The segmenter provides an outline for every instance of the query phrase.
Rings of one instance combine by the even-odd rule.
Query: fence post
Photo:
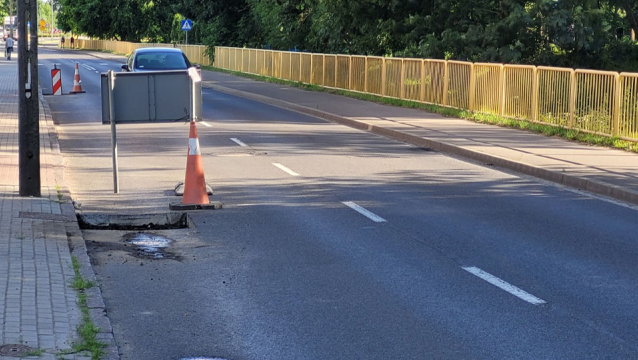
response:
[[[242,72],[246,72],[244,63],[245,64],[246,63],[245,58],[245,50],[243,47],[241,50],[241,70]]]
[[[310,77],[309,82],[310,84],[314,84],[313,77],[314,79],[314,66],[313,68],[314,62],[314,57],[312,53],[310,55]]]
[[[236,68],[235,71],[237,71],[241,72],[243,64],[242,53],[242,49],[240,48],[235,50],[235,64]]]
[[[536,66],[534,66],[533,71],[532,95],[532,121],[538,121],[539,105],[539,77],[540,75]]]
[[[613,111],[612,116],[612,123],[611,136],[620,136],[620,117],[623,94],[622,89],[622,80],[621,76],[618,72],[615,76],[614,97]]]
[[[475,101],[476,85],[476,81],[475,64],[472,62],[470,66],[469,92],[468,106],[468,110],[473,111],[475,110]]]
[[[449,64],[447,60],[445,60],[444,63],[444,71],[443,84],[442,105],[448,105],[448,90],[449,84],[448,86],[449,78],[449,68],[448,70]]]
[[[322,81],[321,85],[324,86],[325,86],[326,68],[326,57],[324,53],[322,56]]]
[[[299,75],[297,81],[302,82],[303,82],[302,76],[303,72],[303,53],[300,52],[298,57],[299,59]]]
[[[348,77],[348,90],[352,90],[352,55],[348,55],[349,62]]]
[[[293,80],[292,73],[292,52],[288,51],[290,52],[287,52],[289,60],[289,67],[288,80]]]
[[[420,77],[420,88],[419,99],[423,102],[425,102],[425,64],[426,60],[422,58],[421,62]]]
[[[381,92],[382,96],[386,96],[386,82],[387,78],[386,73],[386,60],[384,56],[382,59],[382,66],[381,71],[382,69],[381,80]]]
[[[505,67],[502,63],[500,66],[499,81],[499,115],[503,116],[505,112],[505,96],[506,92],[505,87],[506,79],[505,81],[506,76],[505,75]]]
[[[334,68],[334,82],[333,86],[336,88],[338,88],[338,55],[335,55]]]
[[[569,119],[568,128],[574,128],[575,122],[576,113],[577,85],[577,81],[576,72],[572,69],[570,73],[570,83],[569,106]]]
[[[404,79],[405,75],[405,65],[403,57],[401,60],[400,83],[400,92],[399,94],[401,99],[405,99],[405,89],[404,87],[405,83]]]
[[[368,93],[368,57],[366,54],[364,61],[364,92],[367,93]]]

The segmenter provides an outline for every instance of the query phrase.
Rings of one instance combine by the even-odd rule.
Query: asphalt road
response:
[[[625,359],[638,358],[638,276],[637,209],[595,198],[532,179],[484,167],[309,117],[204,89],[204,126],[199,127],[208,179],[215,187],[215,198],[224,202],[224,210],[192,214],[194,228],[152,232],[173,240],[163,259],[153,259],[123,241],[130,232],[85,231],[86,237],[123,359],[176,359],[200,357],[231,359]],[[108,193],[110,180],[108,129],[99,123],[98,76],[82,76],[87,94],[47,98],[59,127],[69,186],[78,200],[90,203],[95,193]],[[185,129],[181,124],[143,125],[123,129],[124,188],[159,193],[183,173],[184,140],[174,134]],[[71,67],[77,54],[41,50],[43,67],[55,61]],[[79,60],[98,71],[119,67],[119,63],[80,55]]]

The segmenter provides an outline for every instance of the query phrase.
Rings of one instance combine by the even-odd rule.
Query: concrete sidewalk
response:
[[[525,131],[482,124],[460,119],[448,118],[420,110],[384,105],[326,93],[309,91],[283,85],[261,82],[217,72],[203,71],[204,86],[220,91],[308,114],[416,145],[430,148],[484,164],[512,170],[574,188],[638,205],[638,154],[577,143],[554,137],[548,137]]]
[[[90,355],[85,353],[73,354],[72,345],[79,340],[77,329],[81,322],[82,315],[78,302],[78,293],[70,286],[75,276],[71,258],[75,256],[80,264],[80,272],[85,279],[95,280],[73,207],[63,180],[63,163],[50,113],[46,104],[41,96],[40,122],[41,197],[19,197],[18,140],[18,69],[16,57],[11,62],[0,58],[0,360],[19,358],[36,359],[90,359]],[[86,292],[92,320],[102,330],[98,338],[108,345],[105,358],[117,359],[111,328],[107,318],[99,289],[95,287]]]

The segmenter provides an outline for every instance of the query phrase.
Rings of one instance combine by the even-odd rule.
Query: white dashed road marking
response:
[[[519,288],[506,282],[503,280],[480,269],[476,267],[463,267],[463,269],[478,277],[499,288],[525,301],[535,305],[545,304],[545,301],[535,296],[530,294]]]
[[[383,218],[375,214],[355,203],[350,201],[345,201],[347,202],[341,202],[345,205],[365,216],[371,220],[378,223],[385,222],[387,221]]]
[[[231,140],[237,144],[242,147],[247,147],[247,145],[240,140],[236,138],[230,138],[230,140]]]
[[[301,175],[297,173],[283,165],[279,163],[272,163],[274,166],[287,173],[292,176],[299,176]]]

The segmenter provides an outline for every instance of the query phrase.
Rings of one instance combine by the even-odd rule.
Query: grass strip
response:
[[[92,360],[99,360],[104,354],[104,350],[105,344],[96,339],[99,332],[99,328],[95,326],[90,317],[89,308],[87,302],[86,290],[93,287],[94,283],[83,278],[80,272],[80,267],[79,262],[74,255],[72,258],[72,265],[75,275],[71,286],[78,291],[78,302],[82,315],[81,322],[77,329],[78,333],[80,337],[80,341],[73,344],[72,348],[74,352],[81,352],[86,351],[90,353]]]
[[[210,66],[202,66],[207,70],[220,72],[260,81],[291,86],[308,90],[325,92],[378,103],[403,107],[420,109],[448,117],[460,118],[486,124],[496,125],[511,128],[525,130],[547,136],[554,136],[581,143],[618,149],[638,153],[638,142],[628,141],[617,137],[594,134],[564,127],[489,114],[475,112],[443,106],[387,97],[339,89],[327,88],[315,85],[229,70]]]

